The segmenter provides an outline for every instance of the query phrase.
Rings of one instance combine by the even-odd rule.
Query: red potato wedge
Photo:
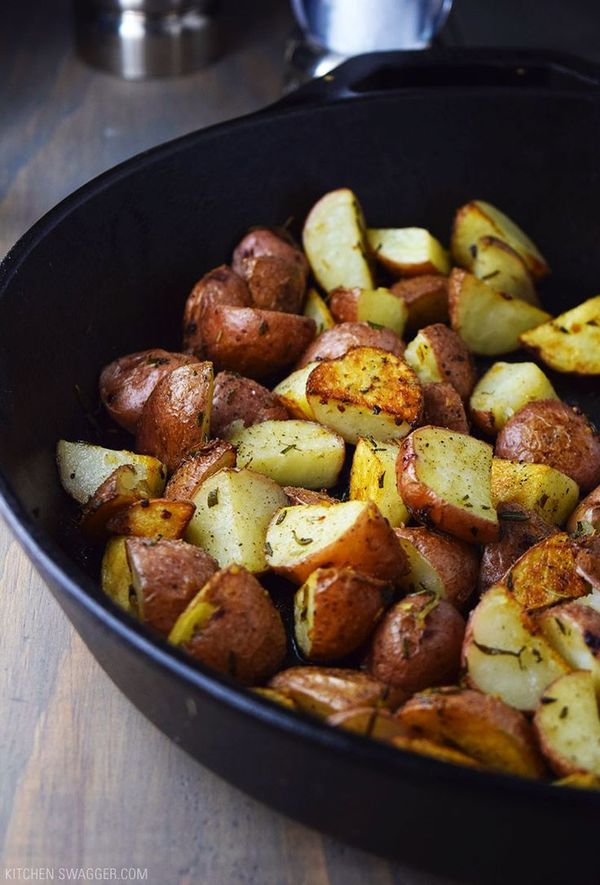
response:
[[[388,329],[373,328],[367,322],[357,323],[341,323],[319,335],[301,356],[296,366],[297,370],[313,362],[335,359],[343,356],[352,348],[360,346],[378,348],[389,352],[399,357],[403,355],[405,348],[404,342],[394,333]]]
[[[351,500],[371,501],[376,504],[381,513],[393,527],[406,524],[410,520],[410,515],[397,490],[396,475],[396,463],[399,452],[399,441],[393,440],[383,442],[372,437],[366,438],[360,437],[357,443],[352,462],[350,481],[349,496]]]
[[[416,336],[407,346],[404,357],[415,372],[422,383],[433,382],[447,382],[455,388],[462,400],[467,401],[478,379],[473,359],[466,345],[453,330],[440,323],[421,329]]]
[[[150,395],[159,381],[174,369],[198,361],[195,356],[179,353],[174,353],[159,349],[152,349],[123,356],[106,365],[101,373],[99,383],[100,397],[107,412],[114,421],[130,433],[134,433],[144,405]]]
[[[556,371],[585,376],[600,374],[600,296],[596,296],[544,324],[523,333],[520,337],[520,343],[532,352],[547,365]]]
[[[137,603],[125,546],[126,538],[120,537],[113,537],[108,540],[104,553],[101,566],[101,582],[102,590],[120,607],[130,615],[137,616]]]
[[[230,372],[221,372],[216,375],[214,383],[211,417],[211,435],[226,440],[233,431],[269,420],[285,420],[289,418],[286,408],[274,394],[256,381]]]
[[[361,574],[349,568],[320,568],[315,570],[297,591],[294,598],[294,625],[296,641],[302,653],[307,659],[317,662],[333,661],[344,657],[360,647],[367,639],[384,610],[387,600],[387,585],[383,582]]]
[[[600,591],[600,536],[596,535],[591,535],[578,538],[576,543],[575,564],[577,574],[590,584],[594,590]]]
[[[302,251],[270,229],[258,228],[249,232],[238,245],[233,253],[232,266],[234,271],[246,281],[254,305],[267,310],[279,310],[291,313],[300,313],[303,304],[309,270],[307,261]]]
[[[386,328],[401,336],[405,328],[408,312],[404,299],[388,288],[381,287],[374,289],[336,289],[331,293],[329,303],[332,314],[338,322],[366,322],[373,326]]]
[[[164,498],[162,499],[145,499],[137,501],[126,508],[111,516],[106,525],[107,530],[117,535],[143,537],[149,538],[158,537],[168,539],[179,539],[183,537],[195,511],[195,506],[189,501],[175,501]]]
[[[387,706],[389,700],[387,687],[366,673],[348,668],[329,668],[312,666],[290,668],[280,672],[270,680],[269,687],[292,699],[299,709],[319,717],[324,718],[343,711],[366,707],[378,709]]]
[[[254,227],[245,235],[235,248],[232,258],[232,269],[240,275],[246,259],[262,256],[272,256],[280,258],[295,265],[308,277],[309,267],[306,257],[286,228]]]
[[[366,660],[367,669],[377,679],[409,695],[426,687],[452,682],[458,677],[462,644],[465,630],[465,622],[453,605],[429,591],[408,596],[389,610],[377,628],[372,638]]]
[[[268,594],[255,577],[240,566],[233,565],[214,574],[178,618],[169,635],[169,642],[179,647],[200,662],[230,676],[247,685],[257,684],[269,678],[281,664],[286,652],[286,635],[281,619]]]
[[[125,546],[127,559],[131,572],[131,581],[136,595],[136,609],[139,619],[166,637],[181,613],[218,568],[216,561],[204,551],[178,540],[149,540],[139,537],[126,539]]]
[[[268,565],[276,572],[298,584],[303,584],[315,569],[325,567],[349,567],[371,577],[395,583],[406,570],[406,558],[392,529],[372,502],[349,501],[332,504],[301,505],[283,508],[273,518],[267,531],[266,542],[266,557]]]
[[[566,530],[571,533],[582,534],[593,533],[600,533],[600,487],[599,485],[584,498],[580,502],[572,512],[566,524]]]
[[[522,408],[532,401],[559,399],[548,379],[536,364],[530,362],[516,363],[496,362],[482,377],[473,390],[469,404],[471,417],[475,425],[486,434],[493,436],[503,429],[507,422]]]
[[[196,283],[186,301],[183,319],[183,349],[203,357],[204,349],[204,337],[201,307],[208,302],[238,307],[251,307],[251,296],[245,281],[239,276],[227,265],[221,265],[205,275]]]
[[[213,367],[208,361],[181,367],[172,371],[157,384],[144,406],[137,428],[136,439],[136,449],[145,454],[153,455],[161,460],[170,472],[175,470],[184,455],[192,449],[204,444],[209,433],[213,386]]]
[[[451,603],[459,610],[465,606],[476,587],[479,571],[479,556],[474,547],[460,540],[430,530],[424,527],[403,527],[395,528],[395,534],[399,539],[409,563],[409,572],[400,579],[400,588],[407,593],[417,593],[424,590],[433,592]]]
[[[303,315],[308,317],[314,320],[316,324],[316,334],[319,335],[324,331],[333,327],[335,322],[325,301],[314,288],[309,288],[305,301]]]
[[[472,261],[470,269],[476,277],[484,281],[494,289],[520,299],[536,306],[540,306],[533,279],[524,261],[518,253],[505,242],[493,236],[483,236],[470,246]]]
[[[535,513],[551,525],[562,525],[575,507],[579,496],[579,486],[569,477],[549,465],[506,460],[494,457],[492,462],[491,483],[493,504],[497,508],[504,504],[510,509],[515,504]]]
[[[359,707],[335,713],[327,718],[327,723],[335,727],[339,727],[351,732],[380,740],[389,741],[397,737],[403,737],[406,730],[398,720],[386,709],[371,707]]]
[[[204,480],[226,467],[235,467],[236,459],[236,448],[228,442],[218,439],[214,439],[204,445],[187,453],[174,471],[165,488],[164,497],[170,500],[191,501]]]
[[[537,614],[536,623],[549,643],[562,658],[574,669],[587,670],[592,674],[595,690],[600,700],[600,613],[590,606],[577,601],[573,601],[554,606]]]
[[[400,280],[390,288],[393,293],[403,298],[408,310],[407,325],[407,332],[416,333],[420,328],[437,323],[445,323],[449,322],[448,307],[448,278],[440,274],[425,274]]]
[[[600,719],[592,674],[583,670],[576,670],[557,679],[544,692],[534,718],[534,724],[543,754],[556,774],[563,777],[574,774],[589,774],[600,778]]]
[[[150,492],[146,482],[138,478],[134,469],[130,464],[119,467],[103,482],[86,503],[82,509],[79,525],[81,530],[91,542],[100,542],[106,539],[110,520],[128,508],[137,501],[148,496]]]
[[[56,458],[60,481],[65,491],[79,503],[84,504],[110,476],[118,468],[125,465],[133,467],[137,480],[146,483],[151,495],[158,496],[163,492],[166,479],[166,470],[164,465],[156,458],[125,450],[114,450],[82,442],[75,442],[60,440],[57,445]]]
[[[448,253],[434,236],[422,228],[408,227],[404,228],[370,229],[367,232],[368,243],[378,262],[394,277],[441,273],[448,274],[450,270],[450,262]]]
[[[423,424],[441,427],[461,433],[469,434],[469,426],[462,399],[456,390],[451,384],[444,382],[429,382],[422,385],[424,402],[422,420]]]
[[[499,527],[496,512],[492,504],[490,479],[492,458],[491,446],[468,436],[436,427],[426,426],[416,430],[403,441],[397,465],[398,489],[403,501],[418,521],[472,544],[487,543],[499,537]]]

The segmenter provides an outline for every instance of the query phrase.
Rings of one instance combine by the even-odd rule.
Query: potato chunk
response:
[[[494,289],[520,299],[534,305],[539,306],[539,301],[532,278],[525,263],[518,253],[506,243],[496,237],[489,236],[481,238],[471,246],[472,262],[470,269],[476,277],[487,283]]]
[[[404,358],[413,369],[422,383],[433,382],[448,382],[455,388],[463,400],[467,400],[476,382],[477,375],[472,356],[462,340],[454,331],[442,324],[435,324],[421,329],[416,336],[407,346]]]
[[[600,777],[600,719],[592,675],[588,671],[576,670],[555,680],[545,691],[534,718],[534,723],[544,755],[557,775],[564,776],[577,773],[587,773]]]
[[[166,479],[166,471],[164,465],[156,458],[124,450],[118,451],[82,442],[71,442],[62,439],[57,446],[57,462],[61,484],[67,493],[80,503],[85,503],[119,466],[129,465],[133,467],[137,479],[146,483],[152,495],[160,495],[163,491]]]
[[[410,516],[397,490],[396,475],[396,463],[399,453],[399,444],[393,441],[384,442],[369,438],[359,438],[354,454],[350,476],[350,500],[373,501],[392,527],[406,524]]]
[[[338,359],[323,362],[312,371],[307,382],[307,399],[317,421],[337,431],[347,442],[356,443],[361,436],[382,439],[403,438],[419,420],[424,405],[421,386],[413,370],[401,359],[386,351],[376,348],[356,347]]]
[[[472,352],[479,355],[494,356],[517,350],[520,345],[519,335],[549,320],[551,315],[539,308],[505,293],[497,292],[481,280],[464,270],[454,269],[450,275],[449,288],[449,307],[451,326],[460,336]]]
[[[510,568],[501,582],[519,603],[530,611],[586,595],[588,591],[586,583],[577,573],[575,556],[576,548],[569,536],[565,533],[556,533],[546,538],[529,548]]]
[[[536,512],[528,510],[518,503],[499,503],[497,510],[500,526],[500,537],[498,541],[487,544],[484,548],[479,571],[479,589],[482,594],[492,585],[500,581],[515,562],[529,549],[535,544],[558,531],[556,527],[551,525]]]
[[[378,708],[386,703],[388,694],[387,687],[374,678],[363,672],[346,668],[329,668],[312,666],[290,668],[280,672],[270,680],[269,687],[292,699],[298,708],[308,713],[324,718],[338,712],[359,707]]]
[[[555,319],[524,332],[519,339],[521,343],[536,354],[541,360],[556,371],[584,375],[600,375],[600,294],[560,315]]]
[[[187,529],[186,540],[203,548],[215,558],[221,567],[236,563],[251,572],[263,572],[267,566],[264,551],[264,546],[267,527],[274,513],[287,504],[287,497],[281,488],[271,479],[247,469],[241,470],[226,468],[206,479],[194,496],[196,511]]]
[[[412,333],[425,326],[437,323],[448,323],[448,278],[440,274],[427,274],[402,279],[394,284],[390,289],[393,293],[402,297],[406,304],[408,313],[407,324],[407,330]]]
[[[492,452],[490,446],[467,435],[432,426],[425,426],[414,431],[403,443],[397,465],[397,478],[400,497],[417,520],[446,532],[469,543],[485,543],[497,539],[499,532],[498,520],[491,498],[491,474]]]
[[[119,535],[151,538],[158,537],[169,539],[179,539],[183,537],[194,512],[194,505],[189,501],[174,501],[165,499],[144,499],[136,502],[112,516],[107,522],[107,530]]]
[[[236,449],[229,443],[219,439],[214,439],[204,445],[188,453],[180,463],[170,478],[164,492],[165,497],[171,500],[187,501],[191,500],[202,482],[210,476],[225,467],[234,467],[236,459]]]
[[[307,294],[304,307],[304,316],[314,320],[316,327],[316,335],[318,336],[324,331],[333,327],[335,322],[325,301],[314,288],[310,288]]]
[[[101,567],[101,582],[102,590],[119,606],[130,615],[137,616],[137,602],[133,586],[131,572],[127,558],[125,544],[127,537],[113,537],[108,540],[103,557]]]
[[[305,252],[317,282],[327,291],[343,286],[348,287],[373,288],[373,281],[368,256],[368,246],[363,215],[357,198],[351,190],[343,188],[325,194],[312,208],[306,220],[303,231],[303,243]]]
[[[536,364],[530,362],[516,363],[496,362],[482,377],[475,387],[470,399],[470,410],[473,421],[483,432],[493,435],[499,432],[518,410],[533,401],[558,398],[549,380]]]
[[[492,501],[495,507],[505,504],[516,503],[526,509],[538,514],[551,525],[562,525],[576,505],[579,495],[579,488],[573,480],[558,470],[543,464],[529,463],[493,458],[491,476]]]
[[[272,391],[290,414],[293,418],[313,420],[314,416],[307,399],[306,390],[307,381],[313,369],[319,364],[315,360],[296,370],[286,377]]]
[[[476,586],[479,569],[479,557],[476,549],[463,541],[443,535],[420,526],[396,528],[396,534],[408,559],[409,572],[400,579],[400,586],[406,593],[418,593],[424,591],[430,591],[452,603],[459,610],[463,608]]]
[[[539,613],[536,617],[536,621],[546,639],[559,655],[575,669],[589,670],[592,675],[597,696],[600,698],[600,613],[582,600],[569,602],[554,606]]]
[[[336,433],[312,421],[301,420],[267,421],[242,429],[231,435],[230,440],[237,448],[237,468],[251,467],[254,471],[266,475],[281,485],[300,486],[311,489],[329,488],[335,485],[344,463],[345,447],[343,439]]]
[[[448,253],[434,236],[425,229],[413,227],[394,229],[368,229],[367,234],[368,242],[378,261],[394,276],[410,276],[437,273],[448,274],[450,270],[450,262]]]

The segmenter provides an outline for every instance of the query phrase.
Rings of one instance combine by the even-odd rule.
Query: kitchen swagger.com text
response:
[[[46,867],[5,867],[4,872],[4,881],[25,881],[29,882],[44,881],[148,881],[148,868],[126,867],[121,868],[111,867],[60,867],[56,868]]]

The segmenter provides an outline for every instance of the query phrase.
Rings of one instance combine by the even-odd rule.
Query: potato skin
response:
[[[203,628],[195,632],[181,647],[197,660],[248,685],[260,683],[271,676],[280,665],[286,651],[287,639],[281,619],[268,594],[253,575],[240,566],[233,565],[214,574],[202,589],[202,600],[216,607],[216,611]]]
[[[314,666],[298,666],[281,671],[270,680],[269,687],[291,698],[300,709],[321,717],[326,717],[338,712],[361,707],[379,708],[386,705],[388,698],[388,691],[386,686],[365,672],[344,668],[330,668]]]
[[[419,526],[402,526],[394,529],[396,536],[410,542],[425,559],[429,561],[440,577],[444,588],[444,598],[460,610],[464,606],[475,589],[479,571],[479,556],[473,546],[465,542]]]
[[[204,444],[209,423],[213,384],[212,367],[210,363],[204,362],[181,367],[174,370],[157,384],[144,407],[138,423],[136,438],[136,452],[153,455],[161,460],[169,471],[173,471],[187,452],[191,449]]]
[[[477,374],[472,355],[468,348],[457,333],[441,322],[420,329],[421,334],[425,336],[428,344],[432,350],[440,372],[443,378],[454,387],[463,401],[467,401],[477,381]]]
[[[469,433],[469,427],[462,399],[456,389],[449,382],[428,382],[422,385],[424,403],[423,410],[422,423],[441,427],[467,434]]]
[[[243,426],[247,427],[268,420],[285,420],[289,418],[287,410],[274,394],[256,381],[226,371],[216,374],[214,385],[211,418],[211,436],[226,437],[231,424],[236,421],[241,421]]]
[[[576,533],[586,523],[592,526],[594,532],[600,533],[600,486],[597,486],[580,502],[570,516],[566,524],[566,530],[570,533]]]
[[[100,397],[107,412],[114,421],[130,433],[134,433],[144,405],[150,395],[159,381],[177,367],[198,361],[194,355],[170,352],[159,348],[133,353],[119,358],[105,366],[101,373],[99,383]]]
[[[166,485],[164,497],[171,500],[191,501],[198,488],[205,479],[222,469],[227,467],[234,468],[236,463],[236,448],[228,442],[218,439],[214,439],[209,442],[187,453],[180,462]]]
[[[198,592],[219,568],[216,562],[206,551],[180,540],[150,540],[136,537],[126,539],[125,546],[127,558],[131,570],[138,603],[137,610],[141,620],[166,637],[179,616]]]
[[[124,465],[115,469],[91,496],[82,508],[79,523],[79,527],[83,534],[92,542],[103,542],[109,533],[108,526],[110,519],[124,511],[147,494],[148,488],[144,483],[136,482],[135,470],[129,465]]]
[[[351,289],[339,287],[330,292],[328,305],[332,315],[337,323],[356,323],[358,320],[358,300],[362,289],[356,287]]]
[[[600,535],[591,535],[577,540],[575,547],[575,566],[578,575],[590,583],[594,590],[600,591]]]
[[[289,500],[290,505],[315,504],[329,503],[334,504],[338,502],[324,491],[320,491],[305,489],[300,487],[286,486],[282,488]]]
[[[389,610],[375,631],[366,660],[368,671],[380,681],[411,694],[433,685],[453,682],[457,678],[460,666],[461,648],[465,631],[465,621],[452,604],[443,599],[437,599],[434,593],[421,593],[408,596]]]
[[[220,304],[241,307],[251,306],[251,297],[245,281],[227,265],[222,265],[207,273],[196,283],[188,297],[184,308],[183,325],[183,348],[186,352],[195,353],[201,358],[203,354],[204,340],[201,311],[202,305],[209,301]]]
[[[341,323],[321,333],[304,352],[297,363],[295,368],[301,368],[314,361],[329,360],[343,356],[352,348],[360,346],[373,347],[388,351],[402,358],[405,348],[404,343],[395,333],[388,329],[374,329],[365,322]]]
[[[296,313],[301,311],[305,293],[308,275],[308,263],[302,251],[269,228],[258,228],[248,233],[237,246],[233,254],[232,265],[234,271],[247,282],[254,306],[265,309]]]
[[[573,479],[585,493],[600,483],[600,438],[586,417],[575,409],[558,400],[548,399],[529,403],[517,412],[507,423],[497,437],[495,454],[501,458],[549,465]]]
[[[425,274],[417,276],[406,278],[394,283],[390,290],[395,294],[401,296],[407,305],[408,311],[407,331],[414,332],[421,328],[430,324],[448,322],[448,278],[442,275],[432,274]]]
[[[516,503],[501,503],[497,509],[500,525],[500,538],[496,541],[485,544],[480,567],[478,585],[482,594],[493,584],[501,580],[510,567],[532,546],[545,538],[558,532],[557,528],[548,524],[540,515]],[[508,514],[513,518],[503,518],[503,514]]]

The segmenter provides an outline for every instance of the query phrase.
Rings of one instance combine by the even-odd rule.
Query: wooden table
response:
[[[0,676],[0,838],[3,842],[0,881],[8,868],[54,868],[57,880],[60,867],[143,868],[151,885],[257,883],[377,885],[433,882],[431,878],[407,872],[353,850],[290,821],[250,799],[193,761],[145,720],[114,687],[90,655],[5,526],[0,523],[0,606],[2,649]],[[255,109],[275,99],[280,92],[282,49],[291,25],[286,3],[275,0],[225,5],[229,36],[223,59],[206,71],[183,79],[130,83],[93,71],[79,62],[71,50],[69,0],[47,0],[41,3],[5,2],[0,13],[0,257],[43,212],[85,181],[136,152],[183,133]]]

